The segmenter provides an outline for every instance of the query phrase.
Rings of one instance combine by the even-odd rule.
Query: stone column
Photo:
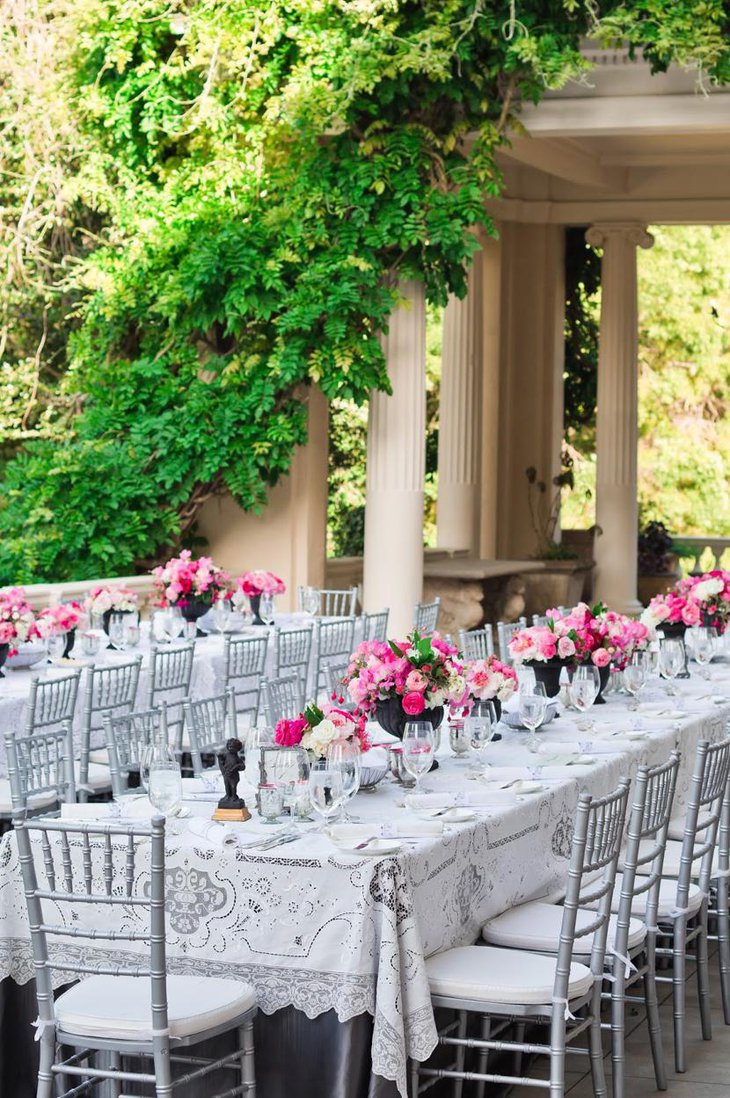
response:
[[[620,613],[636,613],[642,608],[637,598],[637,555],[638,511],[637,494],[638,320],[636,247],[650,248],[654,239],[641,224],[630,223],[608,223],[593,225],[586,233],[586,240],[592,246],[602,248],[601,303],[597,403],[597,455],[596,522],[602,532],[595,540],[596,575],[595,596]]]
[[[489,237],[482,241],[482,249],[476,258],[478,274],[478,323],[477,358],[481,392],[480,396],[481,412],[479,423],[481,437],[479,531],[479,556],[484,559],[496,559],[497,553],[499,462],[500,370],[502,240]]]
[[[406,302],[391,315],[388,335],[382,337],[393,395],[374,391],[369,402],[364,562],[364,606],[368,612],[390,607],[389,635],[402,636],[412,627],[415,604],[421,599],[423,582],[423,531],[425,456],[425,297],[422,283],[412,281],[401,284],[400,291]]]
[[[479,458],[478,445],[480,388],[477,361],[478,273],[476,256],[469,278],[468,291],[465,299],[450,296],[443,318],[442,355],[439,420],[437,525],[437,544],[439,548],[476,552],[478,540],[478,488]]]

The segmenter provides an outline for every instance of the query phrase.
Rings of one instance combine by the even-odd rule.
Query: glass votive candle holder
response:
[[[131,647],[137,647],[140,642],[140,626],[132,622],[124,624],[124,637],[128,646]]]
[[[268,783],[258,785],[258,808],[259,814],[267,824],[273,824],[283,814],[284,802],[283,792],[280,786]]]
[[[80,642],[81,640],[81,649],[84,656],[93,657],[99,653],[101,647],[103,636],[97,630],[89,630],[81,633]]]
[[[311,813],[312,807],[309,789],[309,783],[305,780],[298,780],[293,783],[293,813],[300,822],[311,820]]]
[[[465,731],[463,719],[450,722],[449,731],[449,742],[452,753],[457,757],[462,757],[468,754],[470,750],[469,739]]]
[[[187,641],[191,641],[196,639],[198,630],[197,629],[197,623],[194,621],[184,621],[182,634],[184,639]]]

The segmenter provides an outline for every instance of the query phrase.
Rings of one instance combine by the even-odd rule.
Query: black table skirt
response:
[[[372,1034],[372,1017],[363,1015],[341,1024],[332,1010],[312,1020],[290,1006],[270,1016],[258,1014],[255,1037],[257,1098],[397,1098],[396,1085],[371,1074],[370,1050]],[[0,1098],[36,1098],[37,1047],[31,1022],[38,1016],[33,981],[21,986],[9,979],[0,982]],[[185,1098],[206,1098],[214,1092],[209,1079],[175,1093]]]

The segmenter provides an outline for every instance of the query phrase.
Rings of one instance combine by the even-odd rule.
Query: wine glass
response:
[[[141,632],[139,623],[133,619],[132,615],[125,615],[125,619],[123,629],[123,640],[125,647],[135,648],[140,644]]]
[[[471,748],[477,755],[479,763],[480,774],[483,778],[487,776],[489,765],[486,760],[486,749],[492,741],[496,730],[496,712],[492,702],[484,701],[480,703],[479,712],[469,715],[464,722],[464,727],[467,739]]]
[[[310,767],[309,780],[309,791],[312,808],[321,821],[317,831],[322,832],[328,820],[338,811],[345,799],[345,794],[343,784],[343,775],[340,768],[332,765],[329,759],[325,758],[316,760]]]
[[[112,613],[109,620],[108,631],[109,640],[116,650],[123,651],[126,649],[127,639],[125,633],[125,615],[121,613]]]
[[[646,682],[647,672],[647,662],[643,653],[634,653],[623,671],[624,685],[633,699],[628,707],[632,710],[637,710],[639,706],[639,695]]]
[[[329,745],[328,757],[333,767],[338,767],[342,774],[342,782],[344,795],[342,821],[344,823],[350,823],[355,822],[347,811],[346,805],[358,792],[360,784],[360,773],[361,759],[359,745],[350,741],[335,741]]]
[[[151,758],[147,775],[148,789],[148,797],[153,806],[164,815],[174,814],[180,809],[182,802],[182,780],[180,764],[175,757],[164,757],[163,751]]]
[[[183,632],[185,624],[182,614],[181,607],[174,605],[168,608],[168,615],[166,623],[168,633],[171,641],[174,641]]]
[[[684,647],[682,641],[677,638],[665,638],[660,641],[659,654],[659,667],[660,673],[667,681],[667,693],[672,696],[676,695],[676,689],[673,685],[674,681],[683,669],[684,665]]]
[[[535,753],[538,749],[536,730],[544,720],[547,708],[547,697],[544,684],[535,681],[531,684],[528,679],[519,683],[518,709],[521,722],[530,732],[527,747],[529,751]]]
[[[320,588],[312,586],[305,586],[302,590],[302,596],[301,601],[302,609],[308,614],[313,616],[317,614],[319,610],[321,598]]]
[[[172,747],[161,733],[157,733],[149,742],[142,752],[140,758],[139,773],[141,786],[145,792],[149,793],[149,777],[152,767],[158,764],[162,767],[174,765],[180,767]]]
[[[63,658],[65,650],[67,637],[65,632],[50,635],[47,639],[48,654],[51,662],[56,662]]]
[[[434,731],[430,722],[416,721],[406,722],[402,739],[402,758],[405,769],[415,780],[415,793],[421,792],[419,782],[422,775],[430,769],[433,760],[434,750]]]
[[[273,625],[275,614],[275,598],[272,594],[262,593],[259,608],[259,615],[264,623],[268,626]]]
[[[580,665],[575,668],[569,688],[569,697],[572,704],[580,714],[585,713],[593,706],[600,689],[600,674],[597,667],[590,663]],[[593,721],[584,719],[578,722],[579,730],[588,731],[593,727]]]
[[[691,629],[689,633],[693,656],[700,669],[700,676],[705,679],[710,676],[707,668],[715,653],[716,642],[717,638],[715,630],[708,627],[698,626]]]
[[[230,599],[218,599],[215,603],[212,609],[213,620],[216,631],[220,634],[225,634],[231,630],[232,611]]]

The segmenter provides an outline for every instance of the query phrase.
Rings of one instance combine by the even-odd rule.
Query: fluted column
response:
[[[401,284],[400,291],[409,304],[397,309],[390,318],[389,333],[382,338],[393,394],[373,392],[369,403],[364,564],[364,607],[370,611],[390,607],[390,635],[402,636],[412,627],[415,603],[421,599],[423,582],[423,536],[425,456],[425,300],[423,284],[412,281]]]
[[[637,598],[637,546],[638,524],[637,484],[638,404],[638,320],[636,247],[650,248],[654,240],[643,225],[631,223],[608,223],[592,226],[586,234],[588,244],[602,248],[601,298],[597,403],[597,454],[596,521],[601,531],[595,542],[596,571],[595,595],[615,610],[626,613],[638,612],[641,606]]]
[[[476,286],[478,277],[476,265],[470,272],[468,291],[465,298],[450,297],[444,313],[442,339],[442,364],[439,418],[437,526],[437,544],[440,548],[476,551],[478,539],[478,481],[479,467],[478,434],[480,388],[477,364],[477,337],[478,303]]]

